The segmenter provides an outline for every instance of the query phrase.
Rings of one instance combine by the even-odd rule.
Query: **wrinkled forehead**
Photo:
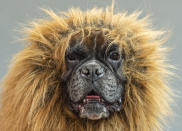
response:
[[[114,45],[117,46],[117,43],[112,43],[113,39],[110,38],[108,34],[108,31],[98,30],[100,29],[90,30],[89,30],[86,29],[82,30],[72,35],[72,36],[69,42],[69,46],[70,48],[81,47],[90,52],[94,52],[103,50],[107,50],[110,45]]]

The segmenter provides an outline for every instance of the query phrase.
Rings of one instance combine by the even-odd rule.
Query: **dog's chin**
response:
[[[98,120],[100,119],[109,117],[109,116],[111,112],[120,111],[121,107],[121,99],[120,99],[116,102],[111,104],[111,103],[109,104],[103,99],[99,96],[93,95],[88,95],[90,96],[86,96],[81,102],[77,103],[72,102],[71,105],[71,109],[72,111],[77,113],[80,117],[80,118],[84,118],[92,120]]]
[[[80,117],[82,118],[86,118],[92,120],[97,120],[103,118],[105,118],[109,116],[109,112],[105,106],[104,102],[102,101],[101,103],[101,100],[99,96],[87,96],[86,99],[83,100],[85,101],[82,106],[81,104],[79,108],[80,112]]]

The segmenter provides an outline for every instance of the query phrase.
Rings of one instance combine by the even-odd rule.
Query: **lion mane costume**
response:
[[[172,91],[168,87],[168,78],[171,74],[168,68],[171,66],[166,63],[166,54],[167,48],[163,47],[163,43],[165,42],[164,31],[153,29],[147,17],[139,18],[140,12],[134,12],[129,15],[126,13],[113,13],[113,8],[100,9],[95,8],[87,11],[82,11],[79,9],[70,9],[69,11],[56,14],[50,10],[44,10],[51,18],[45,19],[41,19],[31,23],[31,27],[25,28],[26,35],[25,40],[29,44],[13,58],[10,68],[2,83],[2,92],[0,112],[0,130],[4,131],[89,131],[147,131],[162,130],[162,126],[165,122],[167,116],[171,113],[170,104]],[[96,120],[82,119],[69,110],[67,106],[67,94],[64,89],[65,85],[61,82],[62,76],[66,70],[65,57],[65,53],[70,44],[71,39],[87,40],[91,36],[93,32],[98,30],[104,32],[103,38],[111,43],[117,43],[123,54],[123,58],[122,71],[126,78],[126,82],[124,86],[124,93],[122,99],[122,108],[119,112],[115,112],[107,118]]]

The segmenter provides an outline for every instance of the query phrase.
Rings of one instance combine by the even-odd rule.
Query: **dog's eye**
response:
[[[68,53],[67,58],[69,61],[74,61],[78,60],[78,58],[76,54],[69,54]]]
[[[109,59],[117,61],[118,60],[120,60],[120,54],[117,52],[111,52],[109,56]]]

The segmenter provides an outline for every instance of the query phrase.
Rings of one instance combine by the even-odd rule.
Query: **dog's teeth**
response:
[[[106,108],[104,108],[103,111],[106,112],[107,112]]]
[[[104,102],[104,99],[101,98],[101,100],[100,98],[101,102]]]
[[[85,99],[84,98],[83,103],[86,103],[88,101]]]

